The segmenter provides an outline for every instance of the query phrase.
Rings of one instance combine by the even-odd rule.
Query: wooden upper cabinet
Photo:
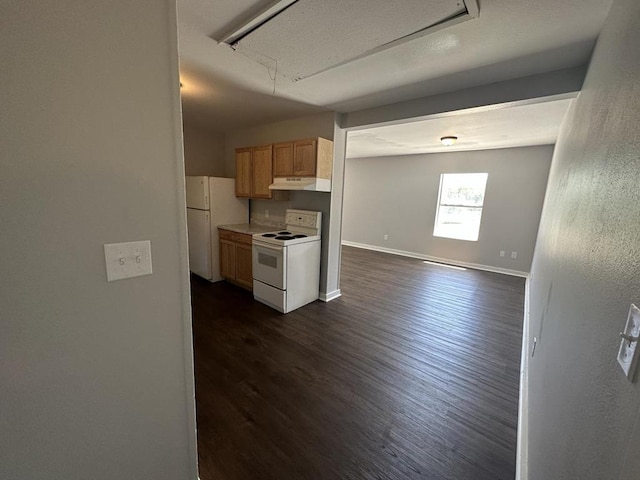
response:
[[[316,172],[316,177],[324,179],[331,179],[333,170],[333,152],[334,146],[333,141],[320,137],[317,140]]]
[[[252,153],[252,148],[241,148],[236,150],[236,196],[250,198],[252,195],[253,170]]]
[[[300,140],[294,142],[294,148],[293,169],[292,176],[316,176],[317,146],[317,139],[310,139],[308,140]]]
[[[318,179],[331,180],[333,167],[333,141],[319,137],[299,140],[257,147],[241,148],[236,149],[236,196],[241,197],[260,199],[272,199],[284,201],[289,200],[290,191],[285,190],[270,190],[269,186],[273,183],[273,177],[317,177]],[[330,182],[324,182],[324,191],[330,191]]]
[[[268,199],[287,200],[289,197],[288,192],[277,192],[274,194],[269,188],[273,181],[273,145],[267,145],[259,147],[240,148],[236,149],[236,197]]]
[[[284,143],[278,143],[273,145],[273,160],[274,162],[273,175],[281,177],[293,175],[294,149],[294,145],[293,142],[286,142]]]
[[[273,180],[273,172],[272,145],[265,146],[252,148],[252,158],[253,162],[252,166],[253,170],[252,198],[261,198],[272,199],[272,193],[269,187]]]
[[[318,137],[316,138],[298,140],[291,142],[285,142],[274,144],[273,149],[274,166],[273,173],[274,177],[315,177],[327,179],[331,179],[333,162],[333,141]]]

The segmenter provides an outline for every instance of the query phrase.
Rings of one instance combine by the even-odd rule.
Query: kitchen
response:
[[[287,203],[291,193],[330,192],[333,161],[333,143],[321,137],[236,149],[237,174],[235,180],[202,176],[186,176],[188,227],[189,231],[191,271],[210,281],[228,280],[254,292],[256,300],[266,303],[285,313],[319,298],[322,213],[290,208],[285,209],[284,222],[278,223],[266,215],[260,219],[250,215],[249,199],[273,199]]]

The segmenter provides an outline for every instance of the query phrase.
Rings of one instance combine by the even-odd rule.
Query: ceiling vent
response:
[[[477,0],[405,0],[398,2],[383,0],[283,0],[276,2],[249,20],[235,27],[218,42],[230,45],[235,50],[260,63],[271,67],[277,64],[278,73],[295,81],[300,80],[427,35],[462,22],[478,17],[479,11]]]

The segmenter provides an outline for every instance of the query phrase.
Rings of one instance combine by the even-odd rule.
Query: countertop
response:
[[[255,234],[268,232],[280,229],[283,227],[276,225],[268,225],[253,223],[243,223],[245,224],[222,225],[218,225],[217,228],[231,231],[239,233],[252,235]]]

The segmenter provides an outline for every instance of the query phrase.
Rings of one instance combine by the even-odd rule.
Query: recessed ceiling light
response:
[[[441,137],[440,142],[445,146],[451,146],[455,144],[457,142],[458,138],[459,137],[453,136],[443,136],[445,137]]]

